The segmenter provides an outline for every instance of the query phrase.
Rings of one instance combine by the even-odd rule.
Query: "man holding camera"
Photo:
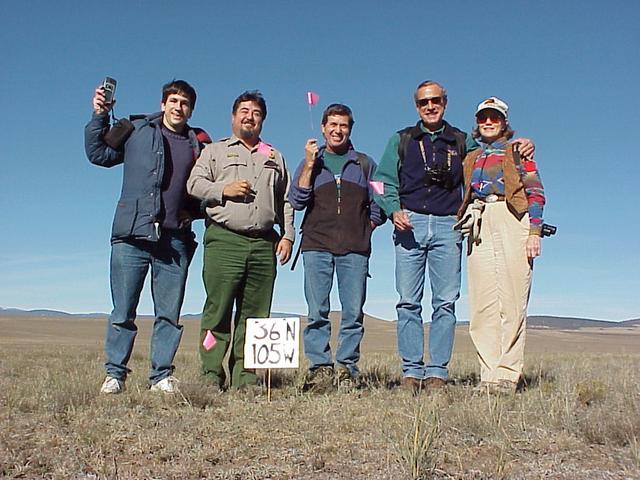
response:
[[[452,352],[455,329],[455,302],[459,297],[461,277],[461,255],[462,237],[459,231],[453,230],[457,211],[461,203],[462,161],[467,152],[478,147],[471,137],[443,120],[447,102],[446,90],[437,82],[425,81],[418,86],[413,97],[420,120],[415,126],[406,128],[393,135],[387,145],[374,179],[383,183],[383,192],[374,198],[393,222],[396,259],[396,288],[400,296],[396,309],[398,318],[397,330],[398,350],[402,360],[403,386],[416,392],[424,387],[437,388],[445,386],[448,376],[448,365]],[[433,311],[429,339],[429,363],[425,365],[422,308],[426,265],[429,269]]]
[[[109,115],[115,101],[106,97],[104,84],[96,88],[93,100],[93,116],[85,128],[85,151],[91,163],[106,167],[124,164],[122,190],[112,226],[110,276],[113,310],[109,319],[105,344],[107,376],[101,388],[101,394],[117,394],[125,391],[125,381],[130,370],[127,365],[131,355],[137,331],[135,323],[136,310],[147,273],[151,267],[151,286],[155,315],[151,343],[151,368],[149,380],[151,390],[172,393],[177,391],[173,362],[182,334],[179,318],[184,295],[188,266],[196,247],[190,221],[199,213],[197,202],[193,205],[187,200],[186,181],[204,143],[211,142],[204,131],[190,128],[187,123],[196,104],[196,93],[192,86],[181,80],[175,80],[162,87],[161,112],[133,120],[124,136],[109,135]]]
[[[289,260],[294,239],[293,211],[287,199],[290,182],[290,176],[281,153],[261,140],[260,135],[267,112],[266,102],[259,91],[247,91],[235,99],[232,109],[232,136],[207,146],[199,157],[187,183],[188,193],[201,200],[207,210],[203,278],[207,295],[201,321],[200,356],[203,374],[214,390],[220,390],[225,385],[226,377],[223,362],[229,348],[229,370],[231,374],[231,386],[251,391],[257,383],[255,370],[244,368],[244,348],[247,318],[263,318],[269,316],[276,273],[276,256],[283,265]],[[232,314],[235,305],[235,316],[232,324]],[[279,225],[279,233],[272,227]]]

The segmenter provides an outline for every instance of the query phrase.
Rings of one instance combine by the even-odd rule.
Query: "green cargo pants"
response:
[[[233,343],[229,357],[229,371],[231,375],[231,387],[257,383],[255,370],[244,369],[244,346],[247,318],[264,318],[269,316],[276,273],[275,250],[278,238],[275,230],[265,238],[253,238],[241,235],[214,224],[207,227],[204,237],[204,255],[203,278],[207,296],[201,320],[201,330],[199,350],[203,374],[211,382],[221,386],[225,383],[226,377],[223,365],[224,358],[229,349],[233,330]],[[214,346],[209,350],[204,349],[203,342],[208,330],[211,331],[216,341]],[[235,309],[232,328],[232,316],[234,305]]]

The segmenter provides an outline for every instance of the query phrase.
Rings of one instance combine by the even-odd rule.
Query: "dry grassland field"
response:
[[[184,320],[185,333],[175,362],[182,394],[167,397],[149,391],[146,384],[150,319],[142,319],[125,394],[103,397],[97,394],[103,378],[102,342],[107,319],[0,317],[0,477],[35,479],[419,479],[640,479],[640,327],[587,328],[568,330],[530,327],[527,339],[526,390],[516,395],[496,395],[474,391],[479,370],[465,325],[458,327],[451,372],[453,381],[444,391],[414,396],[398,387],[401,376],[396,352],[395,324],[367,318],[362,360],[363,386],[358,391],[311,394],[301,392],[302,371],[275,371],[272,376],[272,396],[241,392],[212,393],[200,382],[197,356],[198,320]]]

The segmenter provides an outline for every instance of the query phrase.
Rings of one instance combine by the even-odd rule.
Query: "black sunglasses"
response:
[[[416,104],[420,107],[424,107],[431,103],[434,105],[442,105],[444,102],[444,97],[442,96],[437,96],[435,97],[431,97],[418,99],[416,100]]]
[[[486,109],[481,111],[476,114],[476,118],[478,123],[483,123],[489,120],[493,123],[497,123],[501,121],[504,121],[504,117],[501,113],[496,110],[492,109]]]

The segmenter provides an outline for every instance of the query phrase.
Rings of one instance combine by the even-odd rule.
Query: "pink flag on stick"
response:
[[[312,106],[314,106],[318,103],[319,99],[319,95],[316,93],[308,90],[307,95],[307,100],[309,112],[309,116],[311,129],[312,132],[314,130],[313,123],[312,110]]]
[[[208,351],[212,349],[216,344],[216,339],[215,337],[210,330],[207,330],[207,332],[204,339],[202,344],[205,350]]]
[[[308,90],[307,95],[307,101],[310,106],[313,106],[317,104],[319,100],[319,95],[316,93]]]

